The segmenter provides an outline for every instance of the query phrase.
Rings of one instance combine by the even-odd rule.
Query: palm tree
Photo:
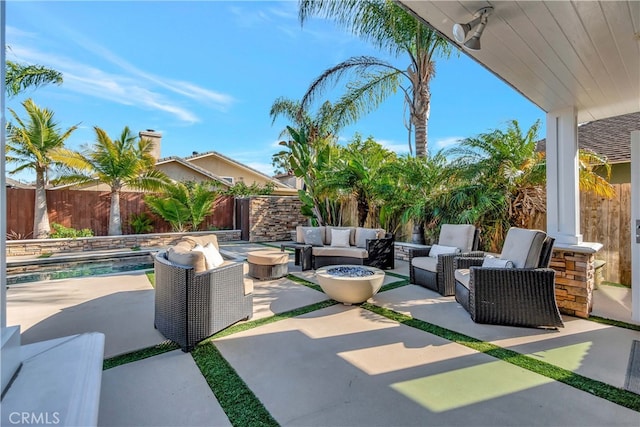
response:
[[[97,181],[109,185],[111,192],[111,200],[108,235],[122,235],[120,207],[120,193],[124,186],[134,189],[154,191],[162,189],[168,182],[168,178],[161,172],[154,169],[155,159],[152,154],[153,146],[152,140],[141,138],[136,142],[136,136],[132,134],[129,128],[125,127],[121,134],[119,139],[112,140],[104,130],[95,125],[96,143],[80,152],[64,149],[59,149],[52,153],[52,158],[65,165],[68,169],[56,182],[61,183],[68,183],[81,184]]]
[[[366,56],[352,57],[324,71],[310,86],[300,102],[304,110],[330,85],[336,83],[351,72],[356,78],[347,85],[347,91],[335,105],[334,117],[341,123],[349,123],[370,112],[399,90],[403,91],[405,104],[409,113],[409,149],[412,153],[411,130],[415,128],[415,154],[419,157],[427,157],[427,131],[430,108],[430,82],[435,74],[435,58],[439,56],[448,58],[453,50],[450,43],[391,0],[299,0],[299,17],[302,24],[313,15],[334,19],[349,31],[394,56],[405,54],[409,60],[409,65],[405,70],[380,59]]]
[[[157,214],[171,224],[173,230],[177,232],[181,232],[189,230],[197,231],[199,226],[210,213],[218,193],[213,190],[211,183],[203,182],[178,182],[166,187],[163,193],[159,195],[150,194],[145,197],[145,202],[153,212]]]
[[[370,210],[379,200],[381,189],[386,183],[384,171],[386,165],[396,160],[395,153],[384,148],[370,137],[363,142],[360,135],[356,135],[353,141],[341,150],[324,183],[325,188],[334,189],[338,193],[348,197],[355,197],[357,205],[357,225],[363,228],[369,215]]]
[[[7,60],[6,63],[6,74],[5,79],[6,87],[6,91],[9,96],[14,96],[30,87],[38,87],[47,84],[53,83],[59,85],[63,83],[63,78],[60,72],[38,65],[31,65],[21,64]]]
[[[325,102],[313,116],[301,107],[301,103],[285,98],[278,98],[273,104],[270,112],[273,122],[280,116],[284,116],[292,122],[292,126],[288,126],[279,134],[289,139],[279,143],[284,149],[273,155],[273,161],[303,180],[304,188],[298,191],[299,196],[302,202],[302,213],[321,225],[335,223],[336,217],[336,201],[328,199],[323,189],[323,178],[329,170],[329,166],[337,151],[336,140],[335,136],[340,126],[333,118],[333,107],[329,102]]]
[[[464,140],[458,148],[451,150],[451,154],[459,155],[457,165],[461,174],[461,184],[451,191],[443,204],[455,210],[458,214],[450,214],[471,223],[484,224],[483,236],[493,251],[500,247],[509,226],[527,226],[532,216],[546,211],[545,189],[546,177],[546,162],[545,153],[536,151],[536,144],[540,121],[537,121],[524,133],[516,120],[511,120],[505,131],[497,130]],[[603,197],[613,197],[613,187],[602,177],[594,172],[601,166],[606,172],[611,170],[606,160],[594,153],[579,150],[579,186],[581,191],[592,191]]]
[[[17,167],[8,173],[12,174],[23,170],[30,169],[34,170],[36,175],[35,194],[34,221],[33,238],[47,238],[50,232],[46,195],[46,187],[48,183],[48,173],[50,168],[54,163],[50,155],[54,150],[62,147],[65,141],[78,126],[73,126],[62,133],[53,118],[54,114],[52,110],[39,108],[30,98],[21,103],[29,118],[25,120],[21,119],[14,110],[9,109],[16,123],[8,126],[8,142],[6,148],[6,161],[10,163],[17,163]]]

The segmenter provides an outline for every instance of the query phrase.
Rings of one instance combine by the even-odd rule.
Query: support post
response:
[[[640,323],[640,130],[631,132],[631,219],[632,222],[631,227],[631,260],[632,278],[631,282],[632,288],[632,320]]]
[[[580,232],[580,213],[578,180],[579,176],[578,165],[577,116],[575,107],[569,107],[547,113],[546,155],[547,193],[547,232],[556,239],[556,243],[574,245],[582,244],[582,236]]]

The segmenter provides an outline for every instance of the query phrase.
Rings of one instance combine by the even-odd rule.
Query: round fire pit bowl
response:
[[[316,270],[316,276],[323,291],[331,298],[346,305],[357,304],[362,303],[366,301],[378,292],[384,281],[385,273],[381,270],[373,267],[365,266],[343,265],[337,265],[335,266],[327,266]]]

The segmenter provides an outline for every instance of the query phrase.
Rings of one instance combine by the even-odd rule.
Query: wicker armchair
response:
[[[457,247],[459,252],[440,254],[436,256],[430,256],[433,246],[428,246],[424,248],[417,248],[409,250],[410,283],[419,285],[435,291],[444,296],[451,296],[455,294],[454,259],[459,256],[474,257],[482,257],[484,252],[476,251],[479,241],[479,230],[472,225],[465,225],[443,224],[439,236],[438,245]]]
[[[168,260],[165,251],[157,253],[154,260],[155,274],[155,327],[167,338],[179,344],[184,352],[191,351],[198,342],[241,320],[251,318],[253,309],[252,281],[245,282],[244,273],[244,266],[242,262],[228,262],[215,269],[196,273],[193,267],[177,264]]]
[[[470,313],[472,320],[478,323],[531,327],[559,328],[564,326],[557,306],[555,294],[555,270],[548,268],[551,256],[554,239],[548,236],[542,231],[521,229],[513,227],[508,232],[500,259],[504,261],[509,260],[514,264],[514,268],[483,267],[484,258],[463,257],[455,259],[455,299]]]

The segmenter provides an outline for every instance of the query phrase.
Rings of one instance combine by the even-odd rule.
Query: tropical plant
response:
[[[546,164],[545,153],[536,151],[537,134],[541,123],[537,121],[524,133],[515,119],[508,123],[506,130],[496,130],[463,140],[458,148],[453,149],[449,153],[458,156],[456,164],[461,177],[460,184],[449,192],[443,205],[448,207],[447,220],[472,223],[482,226],[485,247],[493,251],[498,251],[510,226],[526,227],[533,216],[546,211]],[[613,194],[613,188],[605,178],[594,172],[601,167],[610,172],[605,159],[592,152],[579,151],[579,183],[581,191],[593,191],[602,196],[610,198]]]
[[[351,123],[373,110],[399,90],[403,93],[406,108],[410,114],[407,126],[409,133],[409,150],[412,151],[411,132],[414,128],[415,155],[424,158],[427,154],[427,131],[430,108],[430,82],[435,74],[435,57],[449,58],[453,46],[435,31],[391,0],[299,0],[299,17],[302,24],[314,15],[333,19],[349,31],[394,56],[407,55],[410,64],[405,68],[397,67],[384,60],[367,56],[352,57],[326,70],[314,80],[301,100],[302,109],[306,109],[329,86],[333,85],[349,74],[356,77],[346,85],[346,92],[334,106],[333,117],[337,124]]]
[[[8,139],[6,147],[6,162],[11,163],[16,163],[18,167],[8,172],[11,174],[30,169],[36,173],[35,190],[35,202],[33,236],[37,238],[44,238],[48,237],[50,230],[46,196],[46,187],[48,183],[48,174],[50,169],[54,164],[51,154],[55,150],[63,147],[65,141],[78,126],[73,126],[62,132],[54,119],[54,114],[52,110],[38,107],[30,98],[21,103],[27,114],[27,118],[23,121],[14,110],[9,109],[15,121],[7,127]]]
[[[163,193],[158,195],[150,194],[145,196],[145,202],[150,209],[169,223],[174,231],[181,232],[189,230],[193,231],[197,231],[200,225],[211,211],[218,193],[212,189],[212,185],[207,182],[197,182],[189,181],[187,182],[177,182],[170,185],[165,188]]]
[[[55,181],[62,183],[84,184],[97,181],[109,185],[111,192],[111,203],[109,217],[108,235],[121,235],[122,231],[120,207],[120,193],[125,186],[134,189],[153,191],[161,190],[167,184],[168,179],[165,174],[155,169],[155,159],[152,154],[153,150],[153,143],[149,139],[139,138],[132,134],[129,128],[125,126],[118,140],[112,140],[104,130],[95,125],[96,141],[92,146],[85,147],[82,151],[74,151],[62,148],[55,150],[50,157],[65,165],[68,169]]]
[[[129,224],[134,234],[142,234],[151,232],[154,228],[153,224],[153,220],[146,212],[142,212],[138,214],[134,213],[130,215],[129,220]]]
[[[325,188],[334,190],[338,195],[355,198],[357,205],[357,225],[363,227],[369,215],[370,209],[379,202],[380,193],[384,191],[382,187],[388,183],[384,174],[385,166],[396,160],[396,154],[383,147],[370,137],[363,141],[360,135],[356,134],[351,142],[345,147],[341,149],[322,185]]]
[[[407,156],[401,156],[397,162],[390,163],[385,169],[384,174],[388,174],[390,182],[395,184],[391,186],[386,186],[387,190],[383,194],[384,203],[381,209],[381,220],[385,222],[391,217],[399,216],[403,225],[411,221],[414,225],[413,243],[422,243],[424,234],[424,224],[428,225],[428,230],[434,230],[443,214],[440,202],[453,185],[454,172],[443,152],[440,151],[426,158]]]
[[[14,96],[23,91],[31,87],[35,88],[44,85],[53,83],[59,85],[63,83],[63,77],[60,72],[38,65],[21,64],[7,60],[6,65],[5,85],[8,96]]]
[[[293,126],[288,126],[281,132],[281,136],[287,136],[288,140],[279,142],[284,149],[273,156],[274,162],[281,164],[282,168],[292,172],[295,176],[303,180],[304,188],[298,191],[302,204],[302,213],[311,218],[316,224],[339,224],[339,202],[327,196],[323,191],[323,178],[329,169],[330,162],[337,152],[336,140],[335,136],[340,127],[333,119],[333,107],[329,102],[325,102],[313,116],[303,109],[298,102],[285,98],[278,98],[273,104],[270,112],[273,122],[282,115],[292,122]]]

